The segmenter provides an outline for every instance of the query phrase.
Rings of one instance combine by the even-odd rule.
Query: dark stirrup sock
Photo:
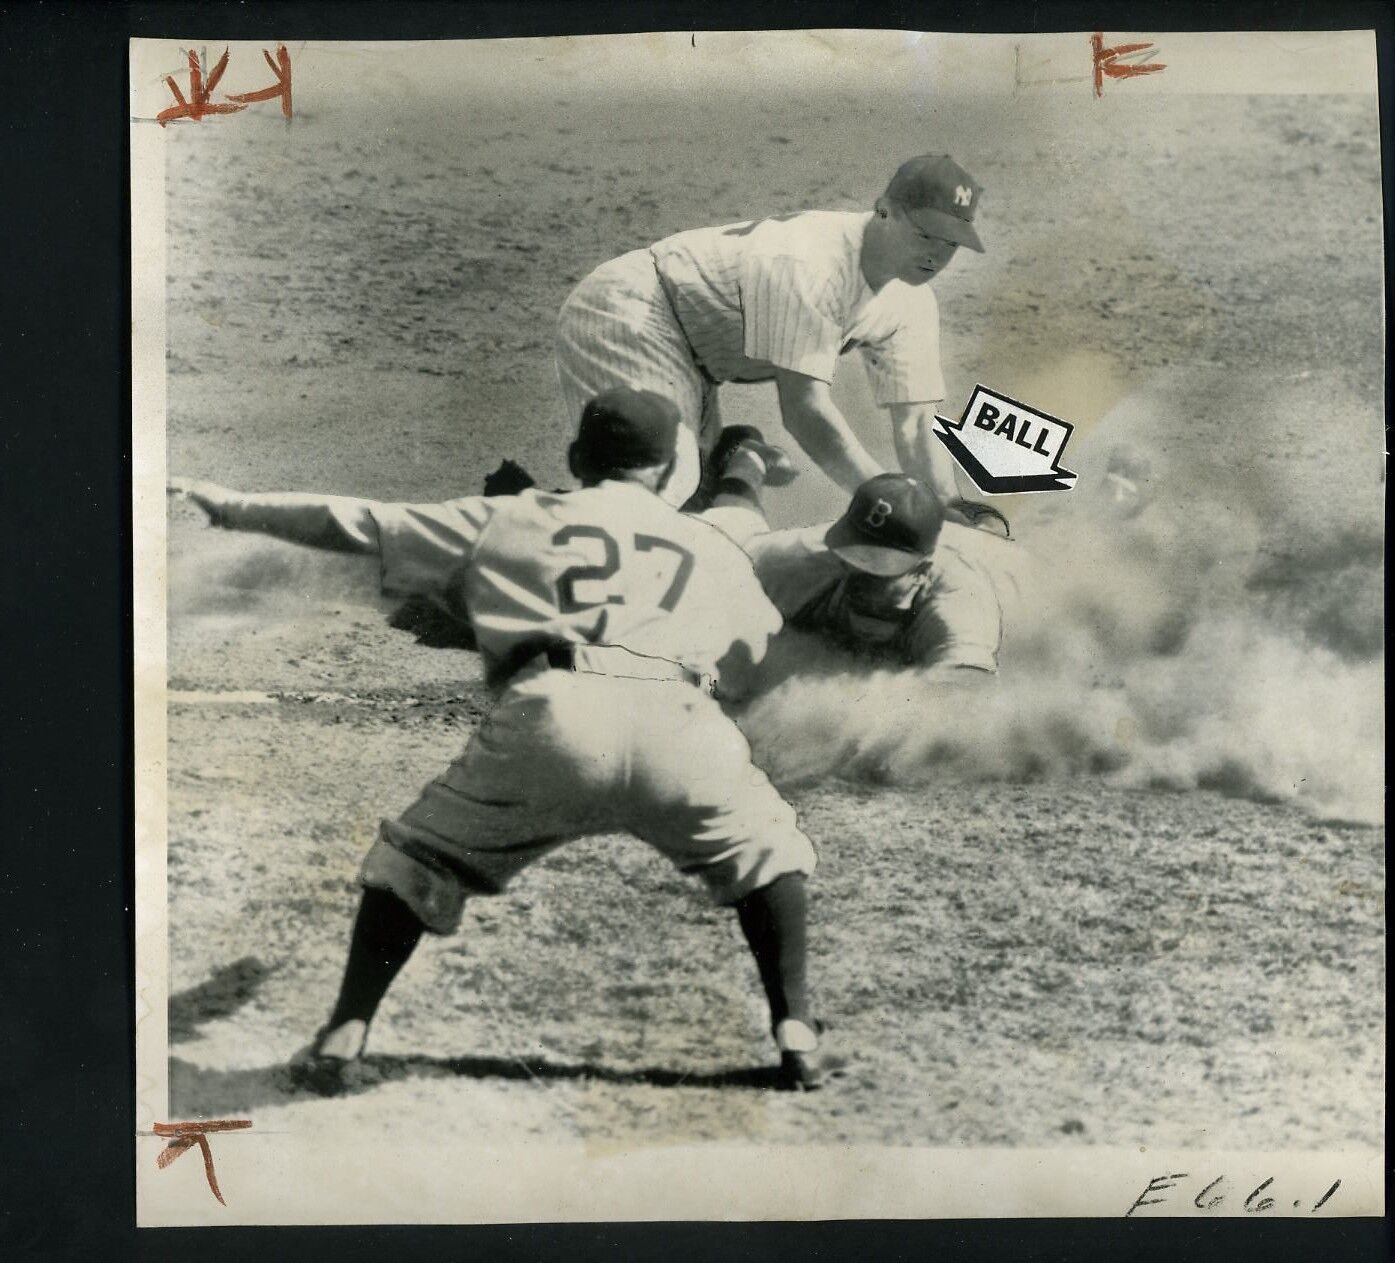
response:
[[[351,1018],[370,1023],[390,985],[411,955],[424,929],[416,914],[391,892],[368,887],[364,891],[354,924],[341,990],[329,1021],[330,1030]]]
[[[736,909],[741,927],[754,956],[770,1006],[773,1026],[789,1016],[812,1025],[806,973],[807,939],[807,895],[805,878],[801,873],[784,875],[737,902]]]

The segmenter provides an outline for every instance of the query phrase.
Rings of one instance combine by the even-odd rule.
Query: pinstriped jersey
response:
[[[894,279],[874,293],[863,278],[860,261],[863,235],[870,213],[810,211],[791,215],[682,232],[652,245],[651,254],[680,324],[701,367],[716,381],[768,381],[778,367],[831,383],[839,355],[857,348],[861,354],[878,404],[935,402],[946,397],[940,356],[938,307],[929,284],[913,286]]]
[[[746,554],[716,527],[675,509],[641,486],[620,481],[608,481],[564,494],[531,490],[507,497],[470,497],[438,504],[372,504],[386,592],[429,597],[472,626],[480,650],[491,666],[514,662],[554,642],[620,646],[634,654],[676,663],[699,676],[720,677],[723,668],[758,662],[783,621],[763,591]]]

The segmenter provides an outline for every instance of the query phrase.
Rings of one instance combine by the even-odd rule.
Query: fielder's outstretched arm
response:
[[[784,424],[790,434],[830,478],[849,493],[866,481],[884,471],[866,450],[854,434],[833,399],[829,383],[797,372],[777,368],[776,381]]]
[[[206,514],[211,524],[222,528],[267,534],[285,541],[326,550],[370,555],[380,553],[379,536],[373,513],[379,502],[347,497],[284,492],[244,493],[209,482],[176,477],[169,480],[168,492],[197,504]]]
[[[935,413],[938,403],[889,404],[895,449],[902,471],[926,484],[946,506],[959,498],[954,462],[948,451],[933,435]]]
[[[994,507],[962,496],[958,488],[958,477],[955,464],[947,449],[933,434],[936,409],[941,406],[941,402],[887,405],[891,414],[895,449],[903,471],[926,484],[938,495],[945,507],[949,521],[968,526],[977,526],[988,517],[1000,523],[1006,536],[1011,534],[1006,516]]]
[[[194,502],[205,512],[212,524],[230,529],[262,533],[287,542],[363,557],[377,563],[371,567],[376,584],[384,594],[397,597],[424,596],[459,617],[451,598],[452,584],[461,564],[469,558],[490,515],[492,502],[486,497],[466,497],[452,501],[418,504],[299,493],[246,494],[208,482],[177,478],[170,481],[169,492]]]

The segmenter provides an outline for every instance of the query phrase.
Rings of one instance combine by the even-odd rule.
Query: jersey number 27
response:
[[[593,539],[602,545],[604,559],[597,565],[574,565],[561,573],[556,581],[559,611],[568,614],[605,604],[625,604],[623,592],[603,589],[599,599],[585,601],[577,595],[576,584],[586,581],[605,582],[614,578],[621,569],[620,546],[614,537],[602,527],[589,525],[570,525],[558,531],[550,541],[556,546],[564,546],[581,539]],[[658,603],[665,612],[675,609],[687,585],[694,563],[692,552],[675,543],[659,537],[638,533],[632,538],[635,553],[662,551],[674,553],[678,560],[673,577]]]

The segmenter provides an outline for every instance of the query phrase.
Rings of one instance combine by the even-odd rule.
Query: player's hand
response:
[[[995,507],[979,502],[961,499],[950,502],[947,508],[947,518],[975,528],[988,530],[992,533],[1000,533],[1005,538],[1011,538],[1010,524],[1006,516]],[[989,525],[991,519],[997,525]]]
[[[176,476],[169,479],[166,492],[173,497],[191,502],[203,510],[211,525],[222,526],[226,524],[226,509],[237,493],[216,483]]]

